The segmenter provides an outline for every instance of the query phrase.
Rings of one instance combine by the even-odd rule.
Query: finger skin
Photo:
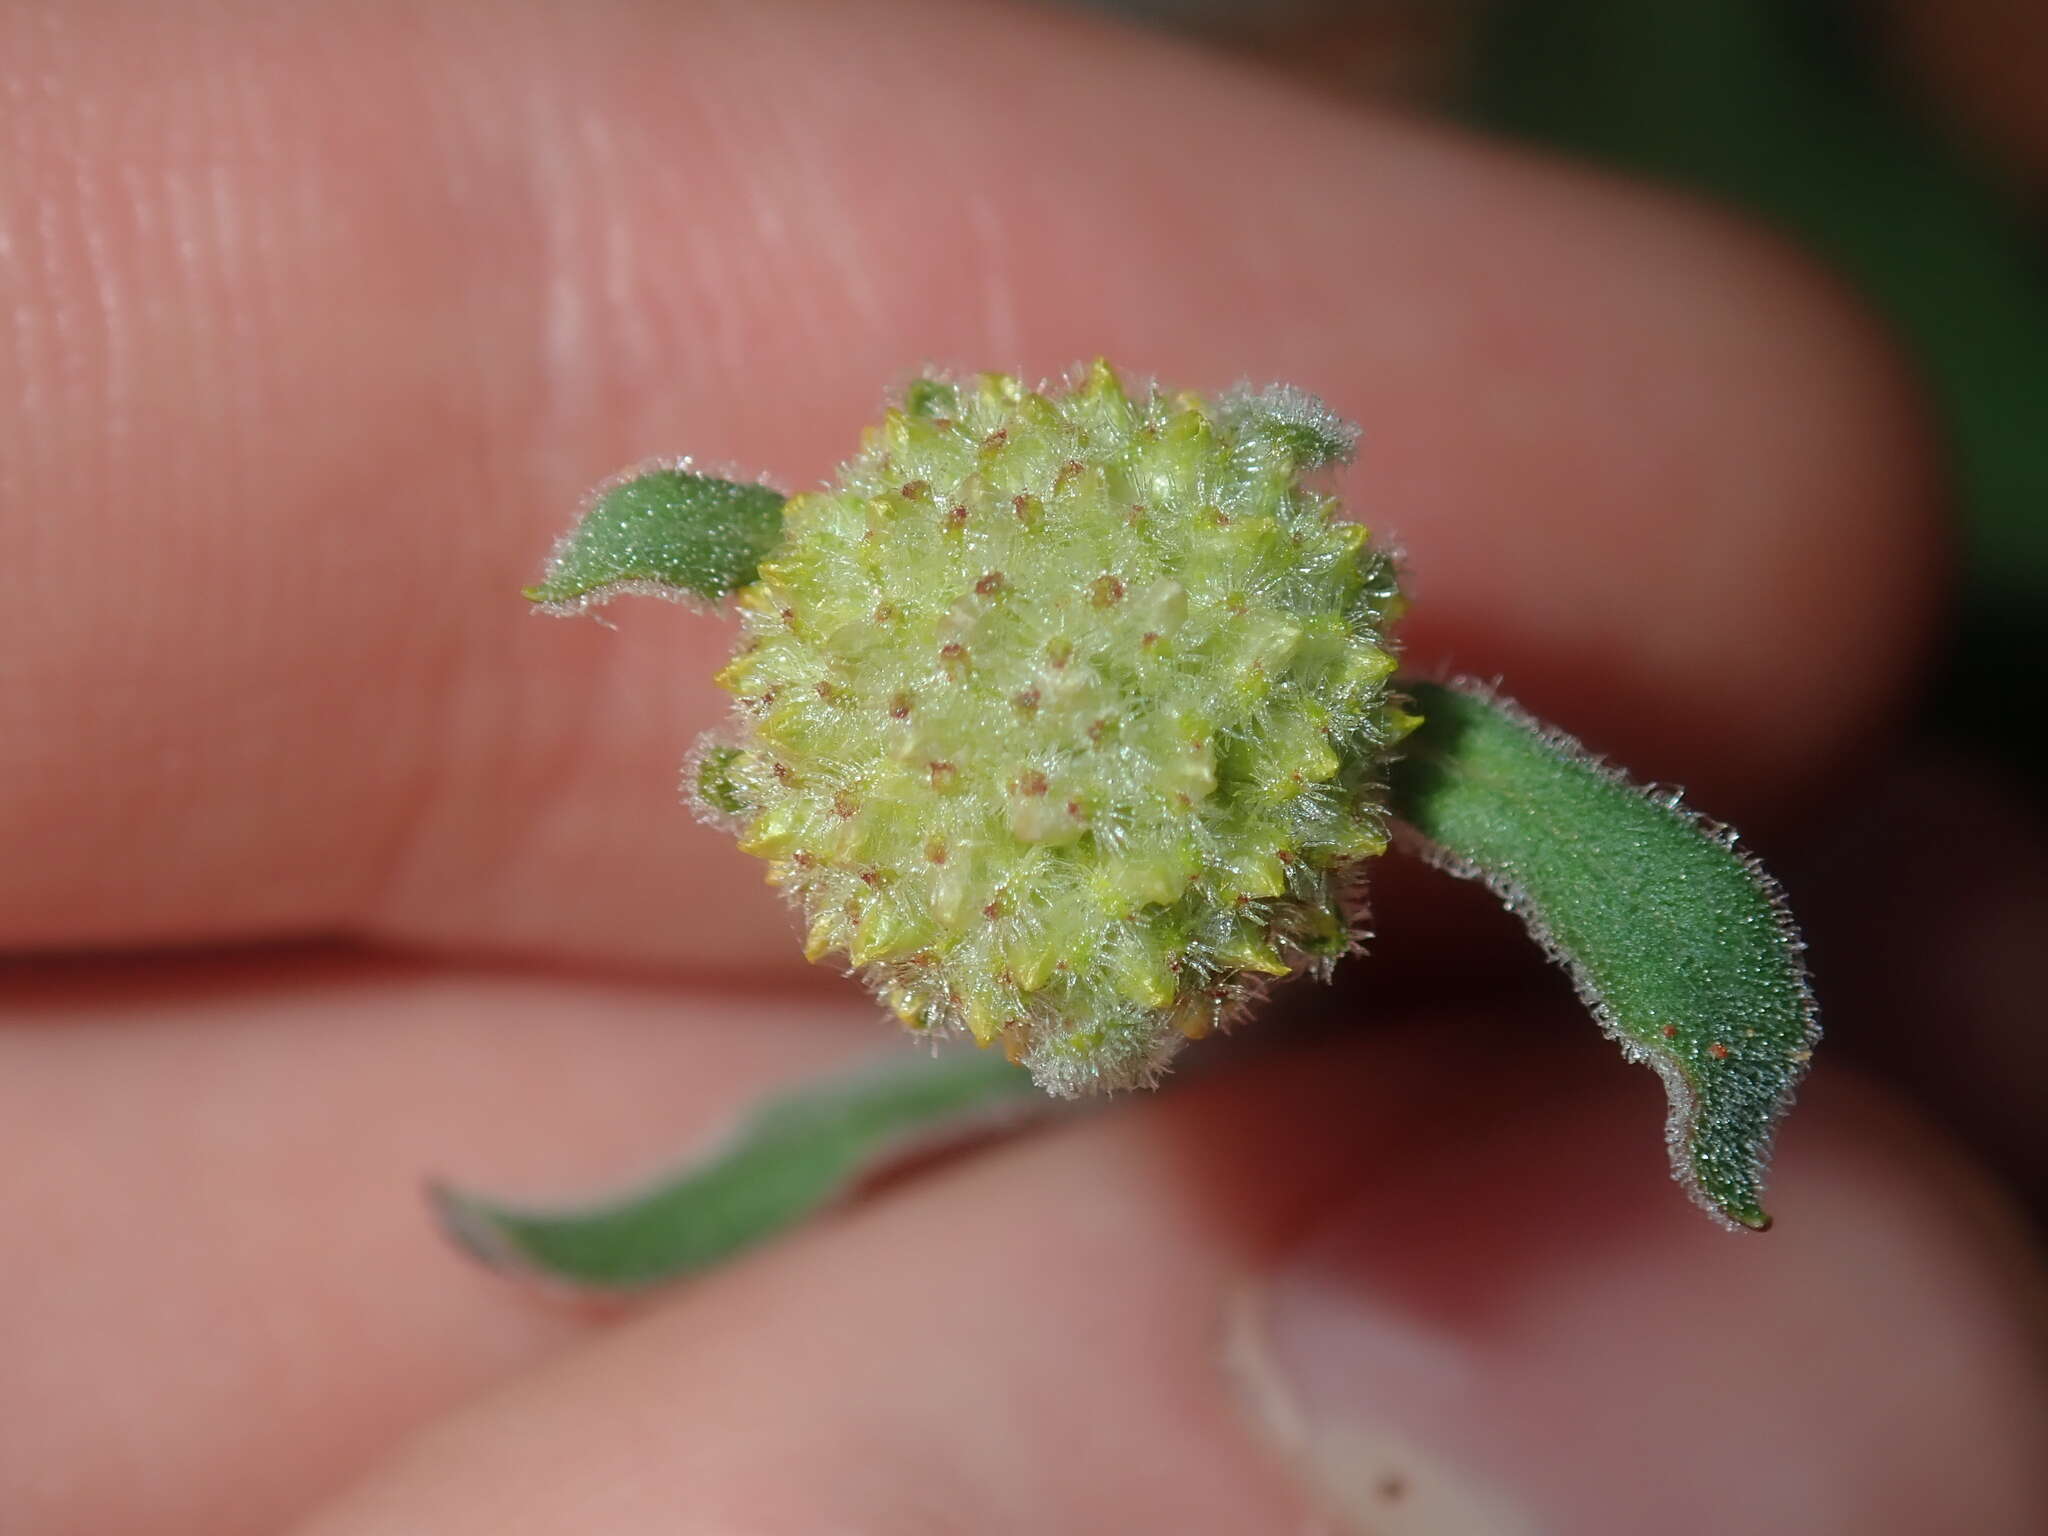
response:
[[[817,1009],[734,995],[293,957],[226,967],[216,960],[100,978],[8,976],[0,993],[0,1231],[7,1234],[0,1289],[0,1527],[11,1536],[235,1536],[270,1532],[361,1469],[396,1435],[585,1334],[598,1315],[510,1289],[469,1261],[436,1231],[423,1190],[429,1176],[536,1202],[593,1198],[667,1167],[771,1087],[895,1045],[854,995]]]
[[[1721,790],[1728,815],[1797,788],[1896,699],[1913,672],[1939,567],[1923,426],[1889,349],[1831,287],[1778,247],[1712,214],[1393,119],[1346,114],[1205,60],[1062,18],[936,5],[55,5],[1,14],[0,298],[15,322],[0,341],[0,499],[12,512],[0,603],[0,944],[25,947],[349,931],[431,946],[531,950],[711,971],[793,966],[785,919],[739,854],[672,807],[677,762],[723,706],[708,681],[726,626],[666,610],[622,612],[623,632],[530,622],[517,597],[585,487],[625,463],[676,450],[806,486],[849,450],[883,387],[925,362],[1049,373],[1096,352],[1187,387],[1285,377],[1366,425],[1364,461],[1344,482],[1359,515],[1403,543],[1417,597],[1411,659],[1502,676],[1523,700],[1652,774]]]
[[[1656,1117],[1640,1081],[1589,1055],[1555,1069],[1518,1054],[1461,1062],[1434,1031],[1241,1075],[1026,1143],[914,1188],[862,1219],[803,1235],[426,1432],[304,1533],[744,1532],[1282,1531],[1301,1528],[1309,1507],[1243,1417],[1219,1359],[1226,1312],[1341,1190],[1354,1194],[1350,1250],[1320,1262],[1425,1319],[1434,1345],[1464,1352],[1444,1402],[1413,1394],[1414,1436],[1430,1435],[1549,1517],[1546,1529],[1604,1533],[2024,1532],[2048,1506],[2031,1448],[2044,1418],[2032,1263],[1998,1204],[1904,1118],[1851,1090],[1819,1092],[1783,1165],[1781,1230],[1763,1241],[1737,1239],[1697,1221],[1639,1153]]]
[[[919,1214],[855,1243],[868,1211],[675,1298],[665,1310],[709,1309],[678,1344],[624,1346],[662,1372],[596,1414],[614,1425],[649,1391],[649,1421],[695,1436],[693,1413],[731,1413],[732,1476],[711,1492],[729,1501],[850,1497],[828,1482],[794,1488],[760,1468],[777,1447],[807,1466],[836,1433],[850,1450],[996,1453],[964,1428],[898,1421],[961,1402],[962,1424],[1037,1447],[1011,1401],[1072,1419],[1073,1524],[1125,1460],[1231,1512],[1279,1499],[1262,1457],[1233,1448],[1211,1371],[1224,1296],[1346,1200],[1379,1201],[1376,1293],[1463,1298],[1463,1309],[1559,1320],[1525,1336],[1569,1357],[1658,1360],[1661,1392],[1769,1390],[1732,1419],[1796,1406],[1802,1468],[1855,1400],[1840,1457],[1875,1455],[1868,1420],[1894,1414],[1899,1433],[1978,1434],[2028,1358],[2011,1292],[2034,1259],[2011,1252],[2010,1224],[1944,1153],[1890,1115],[1854,1109],[1822,1079],[1792,1124],[1772,1189],[1780,1227],[1754,1244],[1711,1229],[1663,1176],[1656,1085],[1593,1044],[1573,1054],[1582,1023],[1512,1016],[1374,1034],[1356,1050],[1121,1106],[1099,1125],[960,1169],[961,1194],[904,1189]],[[519,1198],[584,1198],[662,1166],[764,1089],[877,1046],[866,1009],[794,1009],[767,999],[392,968],[276,964],[33,986],[13,977],[0,1062],[0,1226],[36,1236],[27,1262],[0,1266],[0,1507],[23,1532],[228,1536],[276,1530],[419,1428],[572,1345],[602,1320],[479,1271],[434,1232],[418,1189],[430,1173]],[[1999,1465],[1943,1450],[1937,1434],[1911,1466],[1995,1487]],[[1581,1372],[1561,1389],[1626,1413],[1643,1384]],[[1783,1358],[1756,1361],[1726,1310],[1731,1293],[1763,1316]],[[1159,1423],[1153,1445],[1193,1447],[1187,1458],[1131,1450],[1107,1418]],[[634,1441],[579,1463],[593,1479],[616,1458],[675,1461]],[[1559,1364],[1499,1361],[1503,1395]],[[819,1395],[786,1437],[780,1393]],[[1861,1298],[1852,1337],[1821,1322]],[[953,1474],[1005,1488],[994,1464]],[[540,1460],[558,1467],[584,1444],[573,1437]],[[903,1445],[872,1447],[882,1422],[896,1422]],[[1520,1399],[1502,1417],[1542,1419]]]

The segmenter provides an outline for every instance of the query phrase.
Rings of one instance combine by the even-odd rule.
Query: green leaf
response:
[[[1403,686],[1425,718],[1392,772],[1393,807],[1451,872],[1484,880],[1520,915],[1540,944],[1569,971],[1581,996],[1628,1057],[1656,1067],[1671,1097],[1668,1135],[1675,1175],[1711,1214],[1759,1231],[1770,1224],[1759,1202],[1770,1136],[1819,1038],[1799,940],[1777,888],[1726,830],[1690,814],[1672,794],[1635,787],[1572,741],[1476,686],[1405,682]]]
[[[700,475],[679,465],[649,466],[601,486],[587,501],[577,526],[556,545],[539,585],[525,589],[524,596],[556,613],[580,613],[623,593],[718,599],[755,580],[759,565],[781,538],[783,495],[769,487]]]
[[[722,1144],[675,1175],[619,1199],[573,1210],[527,1210],[435,1184],[429,1193],[445,1228],[456,1241],[493,1267],[592,1288],[621,1289],[645,1286],[713,1266],[775,1236],[834,1202],[889,1166],[944,1143],[986,1133],[1051,1106],[1023,1070],[994,1054],[965,1050],[937,1057],[904,1053],[877,1067],[819,1082],[760,1103]]]

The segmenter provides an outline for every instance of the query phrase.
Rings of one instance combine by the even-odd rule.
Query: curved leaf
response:
[[[1711,1214],[1759,1230],[1770,1224],[1759,1203],[1769,1139],[1819,1036],[1799,941],[1777,887],[1735,843],[1732,833],[1686,811],[1675,795],[1639,789],[1565,737],[1474,685],[1403,684],[1425,719],[1391,775],[1395,809],[1451,872],[1484,880],[1521,916],[1539,943],[1569,971],[1583,999],[1630,1059],[1647,1062],[1662,1075],[1671,1101],[1668,1135],[1675,1175]]]
[[[759,564],[781,539],[783,495],[769,487],[697,474],[681,464],[650,465],[601,485],[587,500],[578,523],[555,547],[540,583],[523,594],[554,613],[580,613],[623,593],[718,599],[755,580]]]
[[[862,1071],[813,1084],[761,1103],[714,1151],[642,1191],[585,1208],[549,1211],[520,1208],[435,1184],[429,1192],[444,1226],[456,1241],[493,1267],[587,1287],[621,1289],[649,1285],[721,1263],[801,1222],[893,1164],[946,1142],[983,1134],[1051,1106],[1024,1071],[997,1055],[967,1050],[938,1057],[907,1054]]]

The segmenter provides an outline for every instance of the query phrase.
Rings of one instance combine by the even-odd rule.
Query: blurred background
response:
[[[1957,548],[1951,621],[1899,742],[1846,774],[1821,818],[1769,849],[1808,930],[1832,1052],[1857,1059],[1920,1103],[2017,1184],[2038,1218],[2048,1214],[2048,1013],[2039,970],[2048,924],[2048,768],[2029,707],[2048,684],[2048,5],[2032,0],[1065,0],[1259,62],[1311,91],[1343,94],[1460,121],[1478,131],[1729,204],[1804,246],[1879,312],[1918,372],[1945,445]]]

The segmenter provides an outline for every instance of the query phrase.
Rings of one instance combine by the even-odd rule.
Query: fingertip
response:
[[[2027,1299],[2029,1260],[2013,1248],[2014,1216],[1912,1118],[1839,1081],[1811,1095],[1780,1165],[1784,1223],[1768,1245],[1738,1241],[1683,1209],[1652,1177],[1625,1101],[1581,1089],[1444,1154],[1432,1167],[1381,1181],[1293,1249],[1278,1269],[1247,1350],[1260,1367],[1258,1413],[1312,1488],[1361,1519],[1375,1507],[1352,1473],[1361,1460],[1405,1474],[1413,1492],[1402,1513],[1421,1523],[1441,1513],[1446,1529],[1711,1532],[2028,1530],[2048,1505],[2027,1444],[2045,1416]],[[1540,1208],[1561,1187],[1591,1220],[1561,1234]],[[1470,1507],[1499,1512],[1495,1525],[1456,1524]]]

